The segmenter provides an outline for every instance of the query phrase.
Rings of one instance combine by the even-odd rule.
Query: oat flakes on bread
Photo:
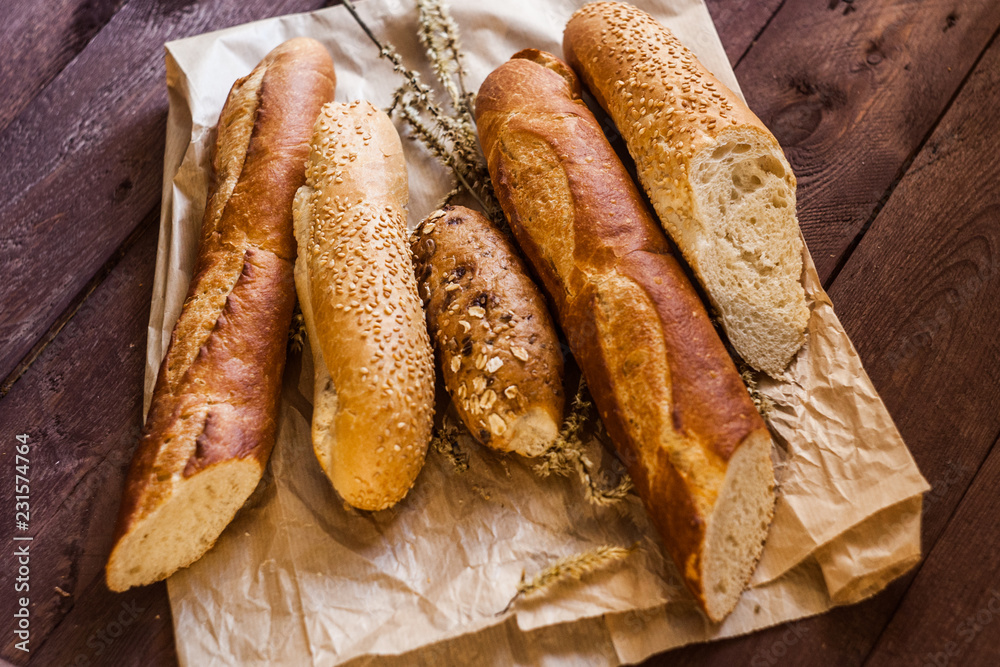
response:
[[[430,214],[416,230],[411,241],[420,292],[426,306],[428,328],[438,355],[444,383],[464,424],[478,441],[497,450],[532,457],[541,455],[558,435],[564,413],[563,363],[557,334],[542,295],[507,238],[480,213],[460,206],[449,206]]]
[[[719,82],[673,34],[640,9],[620,2],[595,2],[578,9],[566,26],[563,46],[566,59],[614,121],[635,162],[639,178],[665,229],[678,245],[718,313],[731,344],[750,366],[779,376],[803,344],[809,313],[801,280],[803,247],[796,215],[796,179],[776,139],[735,93]]]

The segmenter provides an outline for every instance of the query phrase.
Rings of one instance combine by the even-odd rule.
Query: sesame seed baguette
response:
[[[583,373],[608,432],[683,579],[710,619],[718,622],[732,610],[753,571],[769,527],[774,501],[770,436],[692,285],[671,253],[666,237],[647,211],[633,182],[580,96],[579,81],[566,64],[544,51],[524,50],[489,75],[479,91],[476,108],[477,124],[493,184],[517,241],[552,300],[571,349]]]
[[[427,309],[427,324],[440,361],[444,383],[463,422],[478,441],[497,450],[532,457],[541,455],[558,435],[564,412],[563,363],[557,334],[542,295],[509,242],[484,216],[468,208],[448,206],[429,215],[411,238],[419,290]]]
[[[296,285],[316,368],[312,433],[314,452],[333,486],[347,503],[362,510],[380,510],[394,505],[407,494],[422,467],[431,436],[434,394],[433,358],[408,246],[405,206],[408,200],[407,174],[400,139],[388,116],[367,102],[326,104],[316,121],[306,169],[306,181],[295,198],[295,235],[299,249],[295,270]]]
[[[625,3],[599,2],[586,5],[573,15],[565,28],[563,48],[567,60],[615,123],[635,161],[639,177],[665,229],[676,242],[717,311],[730,342],[749,365],[773,375],[780,375],[803,344],[809,313],[801,280],[803,246],[796,216],[796,179],[776,139],[738,96],[716,79],[669,31],[639,9]]]
[[[335,83],[334,65],[324,47],[313,39],[293,39],[272,50],[248,76],[235,82],[222,111],[212,164],[212,177],[193,278],[158,374],[146,423],[128,474],[106,576],[108,587],[115,592],[157,581],[194,562],[210,548],[258,484],[275,441],[277,412],[288,332],[294,306],[292,200],[305,175],[304,164],[311,129],[322,104],[333,98]]]

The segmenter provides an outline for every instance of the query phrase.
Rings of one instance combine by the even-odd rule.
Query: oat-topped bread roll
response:
[[[529,457],[541,455],[558,435],[564,411],[563,364],[558,339],[543,297],[508,240],[482,215],[465,207],[447,207],[431,214],[417,229],[411,240],[420,293],[427,307],[427,323],[438,355],[445,385],[463,422],[478,441],[503,452],[515,452]]]
[[[579,83],[569,67],[550,54],[526,49],[489,75],[478,93],[476,109],[477,124],[493,184],[517,240],[553,301],[559,320],[613,442],[626,465],[647,510],[686,583],[712,621],[724,618],[737,602],[761,552],[774,502],[770,436],[694,289],[671,254],[666,237],[648,213],[638,191],[579,94]]]
[[[114,592],[160,580],[197,560],[209,549],[258,484],[275,441],[277,413],[288,332],[294,306],[292,204],[296,189],[303,183],[309,136],[321,105],[333,98],[335,82],[334,65],[322,44],[301,37],[284,43],[269,53],[251,73],[234,84],[220,116],[210,189],[192,281],[159,371],[143,433],[128,474],[113,547],[106,570],[107,584]]]
[[[809,313],[801,280],[803,248],[796,216],[796,179],[776,139],[738,97],[715,78],[668,30],[634,6],[613,1],[587,4],[573,15],[564,32],[564,50],[567,60],[618,127],[636,164],[638,175],[664,227],[679,246],[722,319],[722,323],[732,345],[751,366],[777,376],[802,346]]]
[[[388,117],[368,102],[328,103],[317,118],[306,170],[306,181],[295,198],[295,235],[299,249],[294,276],[316,368],[312,436],[316,457],[338,493],[352,506],[366,510],[382,510],[401,500],[411,488],[423,464],[432,429],[434,390],[433,359],[407,241],[406,206],[408,199],[407,175],[400,138]]]

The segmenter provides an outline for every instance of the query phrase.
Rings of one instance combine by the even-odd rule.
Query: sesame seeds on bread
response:
[[[477,97],[477,125],[496,193],[516,239],[548,295],[610,437],[687,587],[712,621],[721,621],[737,603],[762,551],[774,504],[774,480],[770,457],[771,438],[691,282],[674,256],[664,233],[648,211],[637,188],[581,97],[575,74],[552,54],[524,49],[488,75]]]
[[[626,141],[641,182],[664,228],[677,244],[705,290],[732,345],[749,365],[773,375],[779,375],[802,345],[809,313],[801,280],[803,247],[796,217],[795,177],[776,139],[739,98],[714,77],[674,35],[643,11],[622,2],[598,2],[585,5],[571,17],[564,34],[564,54],[603,108],[607,110]]]
[[[312,438],[316,456],[335,489],[353,507],[368,510],[384,509],[401,500],[411,488],[423,464],[432,429],[434,389],[433,358],[408,246],[405,208],[408,198],[407,176],[400,139],[389,118],[368,102],[326,104],[317,119],[306,169],[306,181],[295,197],[295,233],[299,249],[294,275],[316,368]]]

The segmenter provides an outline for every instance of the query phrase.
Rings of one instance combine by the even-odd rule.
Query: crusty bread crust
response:
[[[795,177],[776,139],[737,96],[720,82],[671,33],[643,11],[622,2],[597,2],[585,5],[572,16],[564,32],[564,52],[568,62],[615,123],[635,161],[638,176],[663,225],[682,252],[718,312],[729,340],[749,365],[778,376],[803,344],[809,313],[801,280],[803,247],[795,213]]]
[[[316,456],[337,492],[352,506],[366,510],[384,509],[404,498],[422,468],[433,425],[434,377],[433,358],[407,241],[406,206],[408,199],[407,174],[399,135],[386,115],[367,102],[326,104],[317,118],[307,165],[306,180],[295,199],[295,233],[299,248],[295,277],[317,370],[312,435]]]
[[[716,621],[726,614],[739,596],[740,588],[723,611],[705,601],[703,561],[706,530],[720,494],[727,493],[727,464],[745,441],[770,437],[693,287],[671,253],[666,239],[647,211],[634,184],[579,95],[579,83],[570,68],[550,54],[525,49],[486,78],[477,98],[476,119],[493,184],[516,238],[555,305],[558,317],[609,433],[628,469],[642,500],[691,591]],[[766,477],[753,485],[766,510],[765,523],[745,540],[746,551],[734,566],[745,584],[759,555],[773,503],[773,480],[768,462]]]
[[[292,269],[295,254],[291,210],[294,193],[304,180],[308,138],[321,105],[333,97],[335,82],[334,65],[322,44],[302,37],[284,43],[268,54],[251,74],[235,83],[222,112],[213,162],[213,174],[193,280],[159,372],[143,434],[129,471],[106,576],[110,589],[118,591],[162,579],[200,557],[211,546],[259,481],[275,441],[277,409],[288,333],[295,298]],[[214,497],[215,505],[192,507],[190,503]],[[212,470],[208,485],[195,480]],[[221,469],[237,463],[228,474]]]
[[[494,449],[538,457],[557,438],[564,411],[563,364],[558,338],[542,295],[507,238],[482,215],[467,208],[449,206],[430,215],[417,229],[411,240],[419,288],[427,310],[427,324],[438,355],[444,381],[459,416],[476,439]]]

